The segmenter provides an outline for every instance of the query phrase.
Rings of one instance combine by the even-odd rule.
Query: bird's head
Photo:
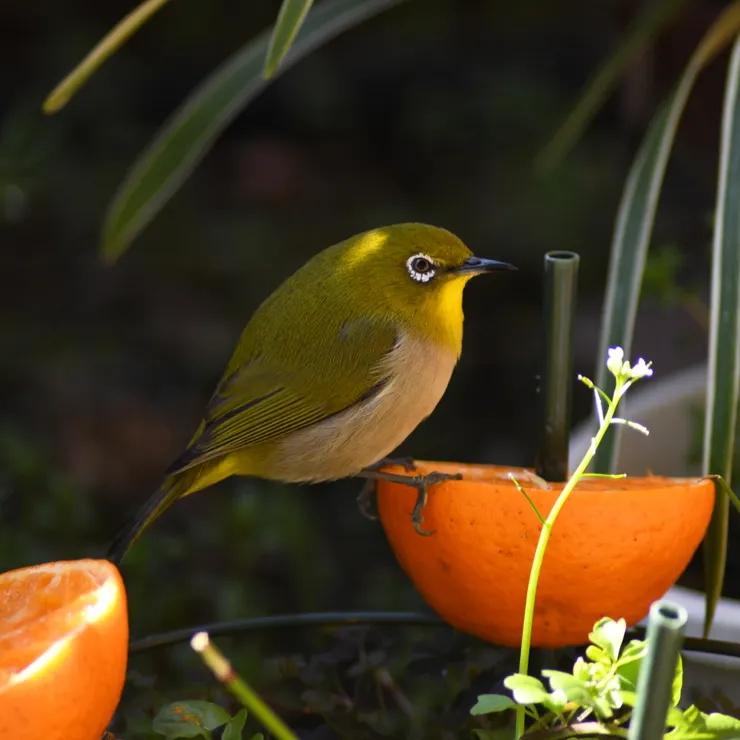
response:
[[[446,338],[459,345],[462,331],[462,295],[465,284],[474,276],[497,271],[518,269],[508,263],[475,256],[460,239],[445,229],[418,223],[407,223],[378,228],[353,237],[342,244],[339,271],[339,277],[359,300],[376,311],[392,315],[418,332]]]

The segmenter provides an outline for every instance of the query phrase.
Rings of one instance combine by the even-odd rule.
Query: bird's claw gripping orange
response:
[[[423,536],[431,536],[435,532],[422,529],[423,519],[423,511],[428,499],[428,487],[447,480],[462,480],[462,474],[451,474],[433,471],[425,475],[419,475],[415,476],[392,473],[376,469],[382,465],[391,464],[402,465],[408,471],[408,457],[405,461],[387,460],[362,471],[361,475],[365,475],[368,479],[357,499],[361,513],[369,519],[379,518],[369,510],[372,494],[376,491],[376,480],[384,480],[401,484],[414,488],[417,492],[417,498],[411,516],[415,532]],[[415,463],[411,459],[412,469],[416,469]]]
[[[417,499],[412,514],[412,518],[414,529],[419,535],[426,536],[434,535],[434,531],[428,531],[421,528],[423,521],[423,517],[422,513],[428,499],[428,487],[447,480],[462,480],[462,474],[449,474],[433,471],[428,474],[423,476],[416,476],[410,479],[407,484],[417,489]]]

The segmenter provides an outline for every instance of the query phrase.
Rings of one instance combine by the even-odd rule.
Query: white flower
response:
[[[631,377],[636,379],[645,377],[649,377],[653,375],[653,371],[651,367],[651,363],[646,363],[643,358],[639,358],[637,362],[631,371]]]
[[[615,377],[621,375],[623,372],[623,363],[624,353],[621,347],[608,348],[607,367],[609,370]]]
[[[646,362],[643,358],[639,358],[633,368],[628,360],[624,360],[624,350],[620,347],[614,347],[608,349],[607,367],[614,377],[623,381],[634,380],[652,376],[653,372],[650,362]]]

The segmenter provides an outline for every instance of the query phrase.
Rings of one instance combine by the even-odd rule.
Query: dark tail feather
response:
[[[145,503],[135,515],[116,536],[108,550],[107,559],[118,566],[127,552],[147,527],[157,518],[178,498],[186,492],[188,486],[180,479],[170,476],[160,487]]]

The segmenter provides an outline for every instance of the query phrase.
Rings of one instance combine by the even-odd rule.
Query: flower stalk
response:
[[[579,380],[594,391],[596,412],[599,422],[599,428],[583,458],[561,492],[542,526],[530,572],[525,604],[519,666],[519,673],[524,675],[528,674],[537,587],[546,550],[553,526],[559,513],[578,482],[583,478],[590,463],[610,425],[614,423],[624,424],[648,435],[648,430],[643,426],[615,416],[618,404],[632,384],[639,379],[653,375],[651,363],[647,363],[641,357],[633,367],[628,360],[624,360],[624,352],[620,347],[608,349],[607,368],[615,378],[614,392],[610,398],[589,379],[579,375]],[[518,706],[516,718],[516,739],[520,738],[524,732],[525,714],[523,706]]]

